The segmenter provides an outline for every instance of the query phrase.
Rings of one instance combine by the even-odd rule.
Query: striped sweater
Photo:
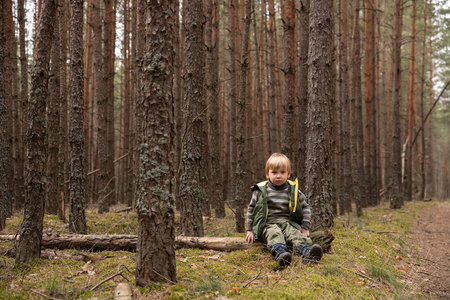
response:
[[[271,220],[278,219],[289,219],[290,212],[289,207],[289,200],[288,185],[287,181],[283,186],[277,186],[269,182],[267,185],[267,202],[268,208],[267,223]],[[309,204],[306,202],[306,198],[304,194],[299,190],[298,201],[303,213],[303,218],[302,222],[301,227],[309,230],[310,227],[311,211]],[[258,196],[259,191],[257,190],[253,192],[251,200],[247,210],[247,230],[252,230],[253,220],[253,212]]]

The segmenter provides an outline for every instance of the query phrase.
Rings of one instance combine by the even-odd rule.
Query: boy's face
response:
[[[267,174],[266,175],[267,180],[268,179],[274,184],[278,186],[280,186],[284,184],[290,176],[290,172],[287,172],[287,170],[285,166],[283,166],[273,170],[275,169],[269,169],[269,173]]]

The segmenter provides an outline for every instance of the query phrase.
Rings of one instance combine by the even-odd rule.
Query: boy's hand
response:
[[[309,237],[310,235],[310,234],[309,230],[302,228],[302,233],[305,237]]]
[[[255,237],[252,230],[248,230],[247,232],[246,241],[249,243],[254,243],[255,241]]]

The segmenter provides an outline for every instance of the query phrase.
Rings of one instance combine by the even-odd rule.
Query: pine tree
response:
[[[15,263],[18,265],[40,257],[43,226],[44,208],[44,201],[46,180],[45,169],[47,154],[47,134],[46,129],[45,116],[48,94],[47,84],[49,77],[50,45],[52,45],[53,26],[57,7],[55,0],[42,0],[41,16],[36,28],[35,61],[31,76],[31,84],[30,105],[28,117],[29,119],[29,125],[27,134],[28,160],[28,167],[26,179],[26,197],[24,217],[17,250]]]
[[[310,98],[308,106],[308,137],[306,170],[307,174],[306,185],[307,197],[311,206],[315,213],[312,218],[311,222],[313,230],[319,228],[330,228],[334,223],[331,205],[333,198],[333,175],[331,171],[331,166],[330,123],[335,121],[329,119],[334,95],[334,87],[333,40],[333,4],[332,0],[323,1],[319,0],[312,0],[310,4],[310,29],[308,62],[309,66],[308,85],[308,94]]]
[[[145,26],[152,29],[147,31],[140,46],[144,46],[142,50],[145,54],[140,60],[139,77],[141,81],[142,91],[137,100],[138,146],[139,157],[136,175],[136,191],[135,198],[138,215],[138,231],[137,254],[136,285],[144,286],[156,281],[167,281],[176,282],[175,256],[174,201],[171,189],[172,179],[173,145],[174,141],[173,130],[173,98],[172,94],[173,66],[175,57],[174,46],[175,35],[173,22],[175,9],[173,1],[151,1],[145,5]]]
[[[70,76],[71,80],[70,87],[70,99],[71,97],[69,136],[70,144],[70,181],[69,185],[70,195],[69,231],[73,233],[86,234],[87,232],[85,209],[86,196],[85,195],[85,177],[86,172],[85,167],[83,126],[84,114],[83,76],[84,72],[83,65],[84,62],[83,57],[83,0],[70,1],[71,17],[70,28],[71,26],[70,53]]]
[[[184,27],[185,31],[185,73],[184,100],[185,104],[188,109],[187,114],[185,134],[183,138],[184,149],[182,149],[182,170],[180,180],[180,225],[181,233],[188,236],[203,236],[203,225],[202,210],[204,190],[203,187],[205,182],[201,175],[202,148],[206,146],[202,144],[202,128],[206,119],[204,100],[204,82],[205,78],[204,69],[203,15],[203,7],[202,0],[196,0],[187,2],[186,11],[186,21]]]

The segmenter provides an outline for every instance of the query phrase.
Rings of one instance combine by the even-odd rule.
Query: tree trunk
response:
[[[352,208],[351,204],[353,196],[353,192],[352,163],[351,159],[352,157],[352,148],[350,116],[351,108],[349,91],[350,79],[349,81],[348,51],[348,25],[347,8],[348,10],[347,0],[340,0],[340,26],[339,53],[340,57],[339,62],[340,83],[339,92],[339,97],[342,108],[342,118],[340,121],[342,128],[342,142],[341,146],[342,156],[342,167],[343,185],[341,191],[343,206],[345,212],[351,212]]]
[[[92,0],[87,0],[87,12],[86,21],[87,23],[85,37],[84,69],[85,74],[84,75],[84,125],[85,147],[84,151],[85,153],[85,166],[88,171],[94,170],[96,166],[93,163],[95,155],[94,148],[93,126],[91,126],[93,121],[92,119],[94,108],[94,97],[91,96],[91,91],[93,84],[92,79],[93,75],[92,68],[92,49],[93,44],[92,40],[93,32],[93,7]],[[96,176],[95,175],[86,178],[86,191],[92,190],[95,191],[95,180]]]
[[[412,193],[413,171],[412,165],[413,157],[413,141],[415,133],[416,111],[416,22],[417,0],[412,0],[411,19],[411,44],[410,63],[409,70],[410,78],[409,76],[408,97],[408,142],[406,154],[406,162],[404,178],[404,195],[406,201],[412,201]]]
[[[248,65],[249,52],[248,49],[250,33],[251,13],[251,4],[250,0],[245,0],[245,6],[244,29],[242,40],[242,47],[240,71],[239,94],[237,116],[236,132],[237,158],[235,184],[236,189],[235,193],[236,197],[236,232],[245,232],[245,221],[244,210],[246,205],[246,201],[245,197],[246,193],[245,188],[245,175],[246,177],[245,167],[247,163],[245,160],[245,131],[244,127],[246,110],[246,76]]]
[[[329,119],[334,93],[334,84],[333,41],[334,34],[333,25],[333,4],[331,0],[326,1],[312,0],[310,8],[310,30],[308,64],[309,68],[308,94],[310,98],[308,106],[308,122],[307,165],[306,170],[307,174],[306,185],[307,197],[314,212],[311,222],[313,230],[319,228],[329,228],[334,224],[331,206],[333,199],[333,175],[331,171],[331,164],[332,156],[330,142],[330,131],[331,123],[335,121]]]
[[[376,197],[373,193],[375,189],[372,188],[376,181],[375,171],[376,167],[376,160],[373,151],[373,147],[376,143],[376,137],[374,134],[374,128],[376,127],[374,106],[375,98],[375,31],[375,8],[374,3],[369,1],[370,2],[365,2],[364,17],[364,76],[365,98],[365,102],[364,149],[365,163],[366,197],[368,205],[372,206],[376,205]]]
[[[173,98],[172,94],[173,84],[173,63],[175,58],[174,45],[174,23],[175,3],[171,1],[161,1],[159,5],[147,3],[145,10],[145,26],[152,29],[145,32],[144,40],[145,44],[143,50],[145,54],[141,60],[139,73],[142,87],[142,93],[138,98],[137,108],[138,128],[138,150],[139,154],[135,201],[138,214],[138,226],[136,285],[145,286],[156,281],[167,281],[176,282],[174,214],[174,199],[171,191],[173,164]]]
[[[58,217],[65,222],[65,199],[68,198],[68,186],[65,182],[69,180],[69,159],[68,142],[67,142],[69,134],[68,125],[67,74],[67,39],[68,41],[67,32],[68,32],[67,19],[68,1],[64,0],[59,11],[60,15],[59,21],[60,49],[59,63],[60,65],[59,69],[60,73],[59,75],[60,79],[60,109],[59,130],[58,175],[59,190],[61,205],[60,213]]]
[[[7,161],[3,158],[9,157],[9,150],[7,146],[8,137],[6,133],[6,127],[8,123],[7,116],[5,84],[5,51],[6,47],[5,28],[5,3],[3,0],[0,4],[0,158],[0,178],[6,178],[8,175]],[[9,188],[6,180],[2,180],[0,184],[0,231],[5,228],[5,199]]]
[[[106,121],[107,159],[106,166],[105,164],[108,181],[105,193],[106,198],[104,204],[105,212],[109,211],[109,206],[117,203],[116,196],[116,181],[114,160],[115,154],[115,147],[114,143],[115,139],[115,129],[114,122],[115,116],[114,109],[115,105],[114,88],[114,78],[115,72],[114,68],[115,54],[115,1],[111,0],[104,0],[105,10],[104,18],[105,22],[104,27],[104,69],[105,72],[104,77],[105,82],[104,85],[106,93]]]
[[[309,37],[309,22],[310,0],[299,0],[298,10],[299,14],[298,18],[299,24],[299,43],[300,47],[299,54],[298,80],[299,84],[299,113],[298,118],[299,126],[298,139],[299,137],[298,146],[298,153],[297,172],[299,179],[300,189],[305,191],[306,171],[305,173],[306,159],[306,152],[307,134],[308,100],[308,65],[307,61],[308,59]]]
[[[85,177],[86,171],[85,167],[83,125],[84,115],[83,74],[84,76],[83,62],[83,25],[84,13],[83,8],[84,0],[74,0],[70,2],[71,17],[70,22],[71,33],[70,38],[70,76],[71,80],[70,85],[70,97],[71,101],[70,112],[69,139],[70,139],[70,181],[69,185],[70,195],[69,231],[72,233],[78,233],[83,234],[87,232],[85,209]]]
[[[401,50],[402,24],[401,19],[403,8],[403,0],[394,0],[393,5],[392,49],[393,53],[392,57],[393,73],[392,81],[393,85],[392,102],[393,121],[392,142],[392,148],[390,180],[391,185],[390,189],[390,207],[393,209],[398,209],[403,206],[402,177],[402,170],[401,155],[402,151],[401,134],[401,118],[400,114],[401,92]]]
[[[430,119],[428,125],[428,130],[429,134],[428,141],[428,164],[429,166],[427,179],[428,177],[430,182],[429,187],[427,194],[431,197],[435,197],[435,185],[434,164],[435,166],[433,153],[434,149],[433,144],[434,140],[433,133],[433,122],[432,115],[430,115]],[[429,107],[432,107],[433,99],[434,99],[433,90],[434,85],[433,82],[433,62],[432,57],[433,59],[432,28],[432,21],[431,19],[428,25],[429,30],[428,37],[429,49],[428,53],[429,53],[428,59],[429,71],[428,96],[429,102]]]
[[[420,110],[419,112],[421,123],[424,124],[424,120],[425,82],[425,66],[426,62],[425,55],[426,50],[427,26],[427,6],[428,0],[424,0],[423,17],[423,35],[422,42],[421,63],[420,96]],[[425,194],[427,182],[427,175],[425,169],[425,160],[427,149],[425,138],[426,134],[426,129],[424,126],[421,135],[420,151],[419,158],[419,170],[421,181],[419,187],[419,199],[421,200],[425,199]]]
[[[176,134],[176,157],[175,161],[176,165],[175,174],[175,181],[174,192],[177,210],[180,210],[180,187],[182,159],[184,145],[183,136],[186,129],[185,128],[186,108],[183,99],[185,68],[185,44],[186,40],[185,36],[186,10],[186,0],[181,0],[182,11],[178,13],[181,17],[181,30],[178,30],[179,34],[179,38],[175,63],[175,74],[176,78],[173,83],[176,84],[174,97],[175,107],[174,113],[175,111]],[[174,26],[177,28],[179,22]]]
[[[109,201],[112,194],[108,166],[108,129],[107,125],[108,109],[108,103],[106,85],[106,73],[109,68],[105,65],[104,50],[103,20],[101,12],[101,0],[93,0],[92,4],[93,14],[92,22],[94,38],[93,46],[94,56],[94,82],[95,88],[94,95],[96,102],[97,111],[96,116],[97,122],[96,127],[97,135],[96,139],[98,144],[97,155],[98,164],[97,181],[98,207],[98,213],[102,214],[109,211]]]
[[[206,119],[205,114],[204,95],[203,91],[204,81],[204,55],[203,32],[203,9],[202,0],[189,1],[186,8],[186,22],[184,27],[186,40],[185,45],[185,87],[184,100],[188,109],[188,114],[186,122],[186,132],[183,140],[185,146],[182,157],[183,161],[180,183],[180,194],[181,204],[180,227],[184,235],[203,236],[203,221],[202,217],[203,191],[204,180],[201,176],[201,161],[202,149],[207,145],[202,145],[202,130],[203,124]]]
[[[4,35],[7,42],[6,44],[5,59],[5,76],[6,116],[6,126],[4,127],[7,138],[5,148],[8,152],[8,156],[4,158],[8,176],[2,179],[8,183],[6,183],[7,189],[3,198],[6,217],[10,217],[12,214],[14,176],[10,176],[14,173],[13,159],[14,151],[13,136],[15,119],[13,121],[13,111],[18,99],[17,82],[18,73],[17,68],[17,48],[15,34],[15,28],[13,18],[13,4],[11,0],[6,0],[4,4],[5,9],[4,16],[5,23],[4,30]]]
[[[281,10],[284,11],[283,21],[284,37],[284,74],[285,78],[284,82],[283,109],[283,129],[281,151],[290,158],[293,162],[297,162],[297,154],[296,147],[298,144],[298,117],[296,114],[296,110],[297,102],[295,90],[296,85],[295,78],[296,69],[295,65],[296,49],[297,49],[295,36],[296,32],[296,28],[295,7],[294,0],[286,0]],[[291,172],[293,178],[297,178],[297,168],[293,168]]]
[[[211,203],[215,209],[215,216],[221,218],[225,218],[225,209],[222,189],[218,188],[222,185],[222,170],[220,167],[220,153],[219,130],[219,80],[218,76],[219,58],[219,31],[218,5],[217,0],[208,0],[206,3],[206,15],[207,17],[205,31],[206,40],[205,42],[207,50],[206,57],[206,61],[208,73],[206,86],[208,90],[207,95],[207,103],[211,105],[209,117],[210,138],[211,140],[209,144],[210,150],[210,161],[211,169],[209,191],[209,198],[215,203]]]
[[[19,34],[20,62],[20,80],[21,84],[20,103],[20,139],[18,147],[18,151],[19,151],[15,165],[16,174],[15,193],[15,204],[14,208],[18,210],[22,209],[25,201],[25,193],[24,186],[25,180],[24,176],[25,172],[25,153],[26,149],[24,141],[25,141],[26,125],[23,124],[28,124],[27,118],[28,110],[28,63],[27,61],[25,35],[26,35],[25,26],[26,21],[25,6],[24,0],[18,0],[18,12]]]
[[[229,112],[229,127],[227,143],[228,147],[227,151],[228,157],[228,166],[225,167],[230,170],[228,172],[227,189],[227,196],[226,200],[232,200],[231,204],[235,204],[235,184],[236,160],[237,151],[236,144],[236,113],[237,91],[236,83],[237,84],[236,66],[237,54],[236,37],[238,30],[236,22],[236,0],[228,0],[228,22],[229,40],[228,44],[230,56],[229,67],[229,72],[230,76],[228,90]]]
[[[388,64],[388,60],[392,57],[392,53],[389,41],[389,36],[387,27],[387,23],[390,18],[385,14],[382,15],[382,34],[381,32],[382,41],[381,48],[385,50],[381,52],[382,58],[382,69],[381,73],[382,77],[382,98],[385,102],[380,108],[380,118],[383,118],[380,122],[380,131],[384,130],[383,145],[383,149],[379,149],[385,154],[380,156],[382,157],[383,179],[382,184],[383,190],[387,190],[389,185],[389,172],[391,160],[391,156],[392,142],[391,138],[392,134],[392,114],[391,110],[392,88],[392,77],[391,64]],[[387,0],[383,0],[383,11],[386,11]]]
[[[254,102],[257,110],[256,121],[256,127],[253,134],[254,138],[253,159],[252,157],[253,169],[253,176],[252,181],[255,182],[257,177],[262,176],[264,173],[263,169],[265,157],[269,157],[268,148],[268,135],[264,132],[269,130],[268,125],[267,110],[266,106],[268,101],[267,94],[266,78],[267,70],[265,61],[267,61],[266,49],[267,41],[266,2],[262,1],[260,4],[260,27],[257,26],[257,17],[253,18],[254,46],[256,50],[255,58],[256,64],[256,82],[255,86],[256,90]],[[254,0],[252,2],[252,9],[256,11]]]
[[[26,179],[26,199],[24,217],[21,230],[17,254],[15,262],[18,265],[28,262],[40,257],[42,233],[43,227],[45,184],[46,180],[45,171],[45,166],[47,154],[47,138],[45,116],[48,94],[49,65],[50,57],[50,49],[49,45],[52,45],[53,24],[57,7],[54,0],[43,0],[42,5],[41,17],[36,28],[36,35],[35,60],[31,78],[31,87],[29,117],[29,125],[27,135],[28,139],[27,143],[28,149],[28,167]]]
[[[269,83],[268,81],[269,87],[269,131],[269,151],[268,155],[274,152],[278,151],[280,139],[277,130],[278,130],[277,121],[277,88],[276,64],[277,60],[276,55],[276,24],[274,4],[274,0],[268,0],[269,14],[269,27],[268,31],[269,47]]]
[[[131,206],[133,195],[129,194],[128,188],[130,179],[129,173],[131,161],[131,154],[130,153],[132,150],[130,146],[130,117],[131,95],[131,67],[133,64],[131,63],[130,42],[130,28],[131,23],[130,18],[130,1],[126,0],[124,3],[124,25],[123,56],[124,61],[123,66],[123,85],[124,89],[122,115],[123,122],[122,135],[123,136],[122,143],[122,148],[120,154],[121,158],[124,155],[128,155],[121,163],[120,174],[119,172],[120,188],[119,198],[123,199],[123,203]]]
[[[84,235],[74,234],[70,235],[66,234],[50,235],[44,234],[42,242],[42,247],[49,248],[55,248],[60,250],[69,249],[76,249],[94,251],[136,251],[136,245],[139,245],[139,237],[136,235]],[[266,247],[263,243],[257,242],[250,244],[246,242],[244,238],[240,237],[197,237],[179,236],[175,238],[174,245],[175,249],[190,248],[196,248],[220,251],[233,251],[244,250],[253,248]],[[334,239],[333,235],[327,231],[317,231],[311,232],[310,237],[314,243],[321,245],[325,253],[331,252],[331,244]],[[13,242],[17,237],[13,235],[0,235],[0,242]]]
[[[351,115],[351,123],[352,125],[351,136],[353,180],[353,195],[354,193],[357,216],[362,216],[363,214],[362,209],[364,205],[364,183],[365,185],[363,154],[363,135],[362,112],[361,101],[362,103],[361,90],[361,66],[360,43],[360,32],[359,21],[360,1],[356,0],[354,10],[354,20],[352,37],[351,42],[351,55],[352,59],[351,70]]]
[[[49,80],[49,93],[47,109],[47,121],[48,125],[47,130],[48,140],[47,165],[46,167],[47,177],[46,198],[45,213],[56,215],[61,211],[61,206],[58,177],[59,168],[58,167],[59,137],[60,101],[61,103],[60,90],[60,76],[59,78],[60,57],[59,22],[60,17],[59,14],[60,9],[58,8],[56,16],[56,21],[54,25],[53,40],[53,44],[51,48],[50,71],[51,77]]]

